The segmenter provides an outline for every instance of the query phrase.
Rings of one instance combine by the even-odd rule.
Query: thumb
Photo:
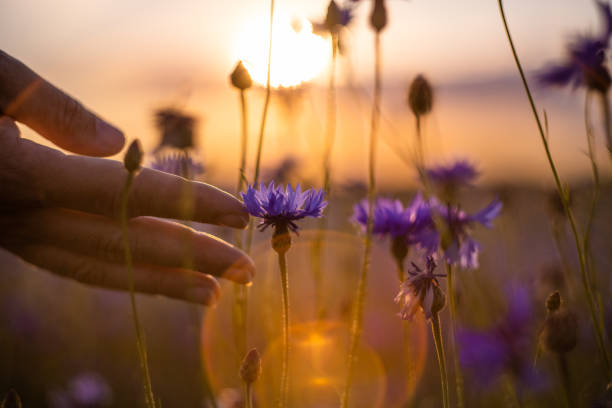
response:
[[[0,112],[28,126],[60,147],[75,153],[94,156],[106,156],[114,154],[121,150],[125,141],[123,133],[88,110],[79,102],[44,80],[24,64],[0,50]]]

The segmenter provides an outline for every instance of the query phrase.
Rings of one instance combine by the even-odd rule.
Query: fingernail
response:
[[[231,280],[237,283],[245,284],[249,283],[253,279],[255,272],[254,267],[249,266],[245,266],[241,267],[232,267],[227,270],[223,275],[224,278]]]
[[[125,142],[125,138],[122,132],[116,128],[99,118],[96,118],[96,132],[97,136],[100,146],[109,151],[109,155],[116,153],[121,150]]]
[[[222,225],[231,227],[236,228],[244,228],[248,224],[249,218],[249,214],[243,213],[245,214],[227,214],[222,216],[217,219],[217,222]]]
[[[196,288],[191,288],[186,291],[185,296],[186,300],[197,303],[203,304],[209,306],[216,304],[218,300],[219,295],[213,290],[207,287],[194,287]]]

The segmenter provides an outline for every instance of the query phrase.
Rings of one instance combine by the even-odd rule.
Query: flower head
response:
[[[597,0],[596,4],[605,26],[599,36],[587,35],[576,36],[567,46],[567,59],[561,63],[551,64],[540,72],[537,77],[541,84],[551,86],[564,86],[570,84],[575,87],[582,86],[602,92],[607,92],[611,82],[610,74],[605,64],[605,54],[609,46],[609,41],[612,34],[612,12],[609,4]]]
[[[498,216],[502,208],[502,203],[496,199],[480,211],[470,215],[456,206],[442,204],[434,198],[430,203],[432,210],[444,221],[446,228],[442,237],[433,237],[437,238],[446,259],[451,264],[458,264],[461,268],[474,269],[478,267],[478,255],[480,246],[471,236],[471,231],[477,223],[491,229],[493,219]]]
[[[405,281],[401,283],[399,292],[394,301],[402,306],[400,317],[405,320],[411,320],[419,309],[423,311],[427,319],[431,319],[432,315],[439,312],[445,305],[445,296],[439,286],[438,277],[444,277],[444,274],[434,274],[436,264],[432,257],[427,257],[426,271],[424,271],[412,262],[413,269],[408,271],[409,276]]]
[[[164,155],[157,155],[151,164],[151,168],[160,171],[191,179],[197,177],[205,172],[204,166],[198,161],[193,159],[190,155],[179,153],[171,153]]]
[[[261,218],[262,222],[259,226],[260,230],[264,231],[267,227],[272,226],[277,230],[290,230],[297,233],[298,227],[294,221],[307,217],[312,217],[316,218],[321,217],[324,209],[327,205],[327,201],[324,200],[324,190],[317,191],[312,189],[302,192],[299,183],[294,190],[289,184],[285,189],[281,186],[275,186],[272,181],[267,187],[261,182],[259,189],[249,186],[246,192],[241,194],[246,206],[248,212],[253,216]]]
[[[169,108],[158,110],[155,114],[155,122],[161,134],[161,139],[160,144],[156,150],[159,150],[162,146],[167,146],[179,149],[193,148],[195,146],[194,137],[194,130],[196,123],[196,118],[173,108]]]
[[[472,184],[479,175],[479,173],[473,165],[466,160],[458,160],[453,163],[446,165],[433,166],[433,167],[426,169],[427,176],[430,181],[444,191],[449,192],[453,192],[464,186],[471,186]]]
[[[407,246],[417,244],[426,249],[432,249],[429,254],[435,250],[426,244],[431,240],[426,239],[433,230],[433,224],[429,205],[419,192],[408,206],[404,207],[400,201],[383,198],[376,200],[374,207],[373,232],[382,236],[389,235],[391,239],[402,239]],[[365,229],[367,226],[369,210],[369,203],[366,198],[354,206],[354,211],[353,220]]]

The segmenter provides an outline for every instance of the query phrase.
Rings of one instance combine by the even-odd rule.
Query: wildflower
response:
[[[428,320],[435,314],[442,310],[446,301],[445,296],[439,285],[437,278],[447,276],[443,274],[434,274],[436,264],[432,257],[428,257],[426,267],[427,271],[424,271],[412,262],[413,270],[408,270],[409,276],[400,286],[400,291],[396,297],[395,302],[403,305],[399,316],[404,320],[411,320],[418,311],[422,310]]]
[[[542,386],[542,378],[538,377],[532,367],[531,355],[533,348],[532,341],[533,311],[530,306],[528,293],[524,288],[519,288],[510,293],[508,309],[502,319],[488,329],[482,330],[462,329],[457,334],[460,362],[471,373],[473,378],[483,387],[487,387],[506,374],[510,374],[517,380],[517,384],[532,387]]]
[[[433,102],[433,91],[431,86],[428,81],[423,75],[420,74],[415,77],[408,91],[407,102],[413,113],[418,117],[427,114],[432,110]]]
[[[430,204],[432,209],[443,220],[446,227],[444,231],[440,232],[441,238],[435,236],[433,239],[437,238],[444,256],[449,264],[459,264],[462,268],[469,269],[474,269],[478,267],[478,255],[480,246],[471,236],[471,231],[476,224],[480,224],[488,228],[492,228],[492,220],[499,215],[502,208],[502,203],[496,199],[480,211],[470,215],[456,206],[442,204],[433,197]]]
[[[246,193],[241,194],[248,212],[253,216],[263,219],[258,228],[263,231],[270,226],[275,227],[274,237],[285,236],[289,241],[283,244],[279,242],[275,243],[273,238],[273,245],[277,251],[286,251],[290,242],[289,231],[297,233],[298,227],[294,222],[305,217],[320,218],[327,203],[324,199],[324,191],[310,189],[302,192],[299,183],[294,191],[289,184],[285,189],[281,186],[276,187],[273,181],[266,187],[262,182],[258,190],[249,185]]]
[[[609,41],[612,34],[612,13],[609,4],[597,0],[598,9],[604,23],[604,28],[598,36],[590,35],[577,36],[567,45],[567,57],[564,62],[550,65],[537,74],[537,78],[541,84],[551,86],[564,86],[570,84],[575,87],[580,86],[603,93],[607,92],[611,83],[610,73],[605,65],[605,54],[609,46]]]
[[[403,244],[406,248],[413,245],[418,245],[427,251],[428,254],[433,253],[437,247],[435,244],[432,246],[431,234],[433,233],[433,223],[431,217],[431,212],[428,204],[419,193],[410,204],[406,207],[398,200],[393,200],[385,198],[379,198],[375,203],[374,208],[373,233],[383,236],[387,235],[391,238],[392,242]],[[354,211],[353,220],[365,229],[367,228],[369,201],[366,199],[354,206]]]
[[[230,81],[233,86],[239,90],[243,91],[251,87],[253,82],[251,77],[248,71],[245,67],[242,61],[239,61],[236,65],[230,76]]]
[[[178,110],[172,108],[160,109],[155,114],[156,124],[161,133],[161,140],[159,145],[156,149],[156,151],[166,146],[178,149],[186,149],[195,147],[194,138],[194,130],[196,122],[195,117],[185,114]]]
[[[124,157],[124,166],[128,172],[132,173],[136,172],[140,169],[142,160],[144,154],[139,140],[135,139],[128,148]]]
[[[193,159],[191,155],[183,153],[174,152],[163,155],[157,155],[151,164],[151,168],[160,171],[191,179],[197,177],[205,172],[204,166],[198,161]]]
[[[473,181],[480,175],[473,165],[466,160],[458,160],[452,164],[436,166],[426,169],[427,179],[442,192],[441,194],[447,201],[452,202],[458,190],[462,187],[472,185]]]

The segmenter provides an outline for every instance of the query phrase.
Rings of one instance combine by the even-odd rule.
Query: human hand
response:
[[[89,111],[78,102],[41,78],[19,61],[0,51],[0,193],[0,245],[30,263],[55,273],[95,286],[128,290],[128,274],[124,265],[121,227],[118,218],[121,192],[127,173],[120,162],[98,158],[68,155],[21,138],[14,120],[21,122],[64,149],[89,156],[104,156],[117,153],[125,143],[122,133]],[[135,179],[128,201],[129,233],[135,266],[134,274],[135,290],[144,293],[157,294],[208,305],[214,303],[219,295],[219,285],[213,276],[226,278],[239,283],[249,283],[255,271],[253,262],[246,254],[221,240],[174,222],[153,217],[180,219],[182,215],[179,197],[189,184],[194,200],[192,221],[243,228],[247,225],[248,216],[242,203],[231,195],[205,183],[191,182],[176,176],[144,168]],[[191,258],[191,269],[184,268],[185,257]]]

